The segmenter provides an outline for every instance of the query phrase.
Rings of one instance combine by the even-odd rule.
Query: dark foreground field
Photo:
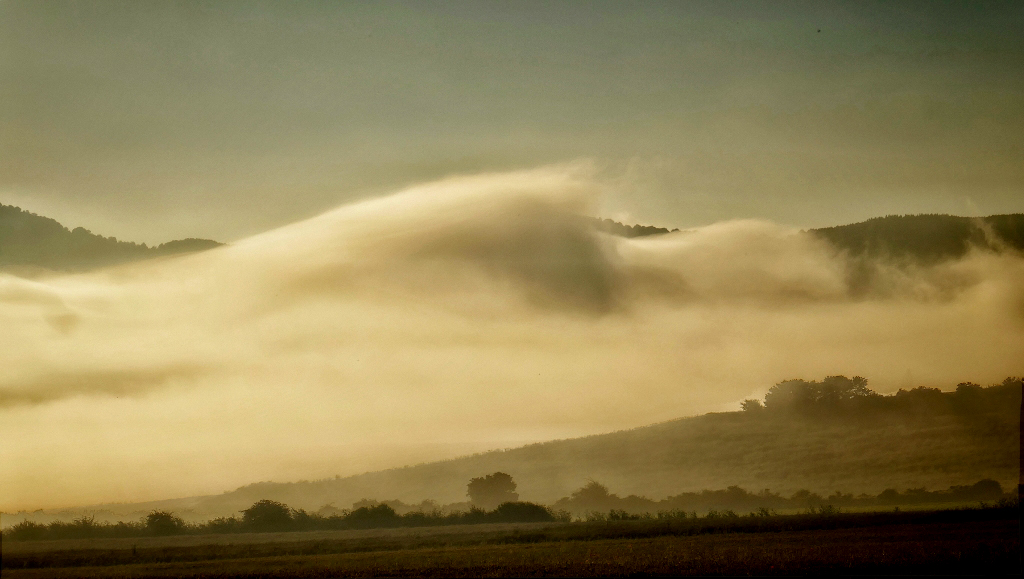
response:
[[[3,546],[3,577],[293,577],[442,576],[566,576],[803,574],[814,573],[864,574],[1003,574],[1020,572],[1019,518],[1016,509],[980,509],[971,511],[781,516],[713,521],[624,521],[605,523],[495,525],[410,529],[60,541],[6,542]]]

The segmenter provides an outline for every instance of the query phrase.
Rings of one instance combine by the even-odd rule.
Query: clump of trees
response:
[[[810,512],[829,512],[840,507],[891,507],[897,505],[914,505],[1009,501],[1015,497],[1015,493],[1004,493],[999,481],[984,479],[972,485],[952,486],[942,491],[928,491],[923,488],[900,491],[888,489],[877,495],[844,493],[838,490],[826,497],[806,489],[799,490],[788,496],[766,489],[756,492],[750,492],[738,486],[731,486],[723,489],[681,493],[658,501],[635,495],[622,497],[610,492],[606,486],[592,480],[568,496],[555,502],[551,508],[589,520],[624,520],[657,516],[678,518],[689,513],[692,518],[699,512],[724,516],[728,513],[747,512],[764,515],[773,513],[777,510],[806,510]]]
[[[467,510],[444,512],[432,501],[423,501],[422,506],[434,506],[432,510],[421,509],[400,514],[389,503],[364,499],[354,504],[352,509],[323,508],[316,512],[294,509],[283,503],[266,499],[258,501],[241,512],[241,517],[223,517],[199,524],[190,524],[170,512],[154,510],[138,522],[98,523],[91,517],[83,517],[70,523],[56,522],[45,525],[25,520],[2,533],[5,539],[18,540],[77,538],[158,536],[181,534],[206,534],[385,528],[466,524],[569,521],[567,513],[558,513],[542,505],[518,501],[518,494],[514,492],[516,485],[509,474],[497,472],[490,475],[472,479],[468,486],[470,497],[484,504],[502,501],[489,509],[472,506]]]
[[[1022,389],[1022,377],[1008,377],[1001,383],[986,388],[970,382],[959,383],[954,392],[944,392],[936,388],[920,387],[909,390],[902,389],[891,395],[881,395],[867,387],[867,378],[856,376],[852,378],[836,374],[817,382],[798,379],[785,380],[771,387],[765,395],[764,400],[748,399],[740,403],[743,411],[754,414],[765,412],[776,413],[793,412],[810,415],[861,414],[876,412],[921,412],[971,414],[998,410],[1009,405],[1019,405]]]
[[[170,535],[179,534],[188,527],[183,519],[167,511],[154,510],[147,515],[144,520],[145,529],[152,535]]]
[[[137,522],[97,523],[93,517],[80,517],[70,522],[58,521],[47,524],[24,521],[2,532],[3,539],[14,541],[238,533],[357,529],[431,526],[489,523],[568,522],[575,518],[590,521],[621,521],[655,519],[696,519],[701,512],[705,520],[727,521],[740,518],[740,512],[754,518],[775,516],[778,510],[798,511],[818,515],[838,514],[844,508],[882,507],[889,509],[898,505],[977,503],[1011,507],[1017,493],[1004,493],[999,481],[985,479],[971,485],[952,486],[943,491],[928,491],[922,488],[900,491],[888,489],[875,496],[864,494],[856,496],[838,491],[826,497],[803,488],[787,497],[767,489],[754,493],[737,486],[716,490],[682,493],[657,501],[634,495],[619,497],[602,484],[592,480],[550,507],[528,502],[505,502],[488,511],[474,506],[465,511],[411,511],[400,515],[388,503],[365,500],[355,503],[353,509],[337,510],[331,514],[294,509],[278,501],[260,500],[241,512],[241,517],[223,517],[202,523],[188,523],[168,511],[153,511]]]
[[[471,478],[467,486],[467,494],[473,506],[488,510],[494,509],[504,503],[518,502],[519,496],[515,491],[517,486],[509,474],[502,472],[496,472],[482,477]]]
[[[594,222],[598,230],[611,234],[629,238],[663,234],[678,231],[678,229],[669,229],[655,226],[633,225],[628,225],[617,222],[610,219],[595,219]]]

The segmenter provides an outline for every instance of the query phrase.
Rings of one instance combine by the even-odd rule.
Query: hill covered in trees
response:
[[[53,219],[37,215],[19,208],[0,204],[0,268],[41,268],[58,271],[77,272],[149,258],[209,249],[223,244],[212,240],[191,238],[171,241],[154,247],[97,235],[81,227],[69,229]]]
[[[761,495],[789,497],[800,490],[825,497],[898,492],[912,494],[973,485],[980,480],[996,481],[1004,488],[1015,487],[1019,471],[1019,415],[1022,385],[1018,377],[987,388],[965,382],[948,392],[922,387],[885,396],[872,392],[863,379],[832,376],[819,381],[789,380],[772,387],[763,401],[747,401],[744,411],[707,414],[614,433],[540,443],[449,460],[346,477],[290,483],[257,482],[223,494],[130,505],[107,505],[93,508],[129,513],[154,509],[188,512],[195,518],[230,515],[266,498],[313,511],[330,504],[347,506],[364,499],[446,504],[466,501],[466,481],[497,471],[513,476],[520,500],[551,505],[596,480],[609,492],[626,498],[632,495],[656,501],[709,489],[742,488]]]
[[[962,257],[973,247],[991,251],[1024,251],[1024,213],[975,218],[943,215],[890,215],[852,224],[808,230],[811,234],[821,237],[852,258],[864,261],[887,260],[896,262],[929,264]],[[210,249],[223,244],[212,240],[191,238],[171,241],[154,247],[95,234],[82,227],[69,229],[53,219],[37,215],[17,207],[0,204],[0,268],[42,268],[50,270],[75,272],[155,257]],[[644,225],[628,225],[611,220],[593,218],[595,229],[608,234],[631,238],[672,233],[680,230]]]
[[[883,259],[899,261],[914,261],[926,264],[963,257],[973,247],[991,251],[1024,251],[1024,214],[1011,214],[974,218],[945,215],[926,214],[922,215],[892,215],[870,219],[859,223],[809,230],[814,234],[827,240],[837,248],[856,258]]]

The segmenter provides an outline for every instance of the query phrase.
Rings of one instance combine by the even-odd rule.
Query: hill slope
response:
[[[55,220],[25,211],[17,207],[0,204],[0,267],[36,267],[59,271],[70,271],[75,272],[148,258],[213,248],[223,244],[212,240],[192,238],[172,241],[154,247],[97,235],[81,227],[70,230]]]
[[[1011,250],[1024,251],[1024,213],[973,218],[945,215],[893,215],[875,218],[859,223],[809,230],[814,234],[824,238],[840,249],[848,252],[852,257],[885,258],[901,261],[910,260],[927,263],[963,257],[973,247],[994,251]]]
[[[468,479],[501,470],[514,476],[522,499],[550,504],[584,485],[590,479],[599,481],[619,495],[633,494],[659,499],[679,493],[737,485],[753,491],[769,488],[787,496],[800,488],[827,494],[837,491],[876,494],[887,488],[943,489],[991,477],[1010,489],[1017,481],[1021,382],[1008,379],[1004,384],[985,389],[967,385],[950,394],[923,388],[890,396],[871,396],[866,407],[840,409],[766,410],[708,414],[615,433],[548,442],[450,460],[341,478],[291,483],[255,483],[221,495],[130,505],[105,506],[112,511],[158,509],[189,510],[197,517],[232,514],[266,497],[312,511],[328,503],[344,508],[361,499],[397,499],[413,504],[429,498],[444,503],[464,501]]]

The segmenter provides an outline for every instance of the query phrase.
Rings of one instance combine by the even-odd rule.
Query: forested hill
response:
[[[995,251],[1013,250],[1024,251],[1024,214],[996,215],[978,218],[928,214],[930,215],[893,215],[875,218],[859,223],[809,230],[813,233],[826,239],[839,249],[847,251],[851,256],[931,263],[962,257],[973,247]]]
[[[21,267],[45,268],[51,270],[76,272],[154,257],[209,249],[223,244],[212,240],[191,238],[171,241],[154,247],[97,235],[81,227],[70,230],[55,220],[14,207],[0,204],[0,268]]]
[[[594,479],[621,496],[636,495],[658,500],[681,493],[737,486],[747,489],[770,489],[788,496],[801,488],[826,495],[833,492],[878,494],[887,488],[940,490],[989,478],[1010,489],[1016,484],[1019,469],[1018,448],[1022,379],[1013,377],[987,388],[965,382],[949,393],[923,387],[884,396],[871,391],[862,377],[830,376],[820,381],[788,380],[773,387],[763,400],[746,400],[743,411],[708,414],[612,433],[542,443],[360,475],[290,483],[256,483],[219,495],[133,504],[93,506],[92,510],[139,514],[154,509],[188,512],[197,520],[229,515],[267,498],[312,511],[329,504],[345,508],[362,499],[397,500],[416,505],[427,498],[443,504],[464,501],[467,481],[493,472],[510,473],[523,500],[552,504]]]
[[[995,252],[1010,251],[1024,252],[1024,214],[995,215],[977,218],[935,214],[916,215],[891,215],[851,224],[808,230],[813,234],[823,238],[852,257],[930,264],[963,257],[972,247]],[[603,232],[624,237],[638,237],[668,233],[679,230],[643,225],[627,225],[607,219],[596,219],[596,227]]]
[[[891,259],[897,261],[931,263],[962,257],[973,247],[994,251],[1024,251],[1024,213],[975,218],[943,215],[890,215],[852,224],[808,230],[854,257]],[[97,235],[81,227],[70,230],[55,220],[14,207],[0,204],[0,268],[31,267],[62,271],[80,271],[159,256],[210,249],[223,244],[212,240],[191,238],[172,241],[154,247]],[[603,232],[624,237],[638,237],[668,233],[679,230],[643,225],[627,225],[610,220],[594,218],[595,227]]]
[[[598,230],[614,235],[630,238],[668,233],[678,231],[678,229],[670,230],[666,228],[642,225],[628,225],[617,222],[610,219],[595,219],[595,223]]]

